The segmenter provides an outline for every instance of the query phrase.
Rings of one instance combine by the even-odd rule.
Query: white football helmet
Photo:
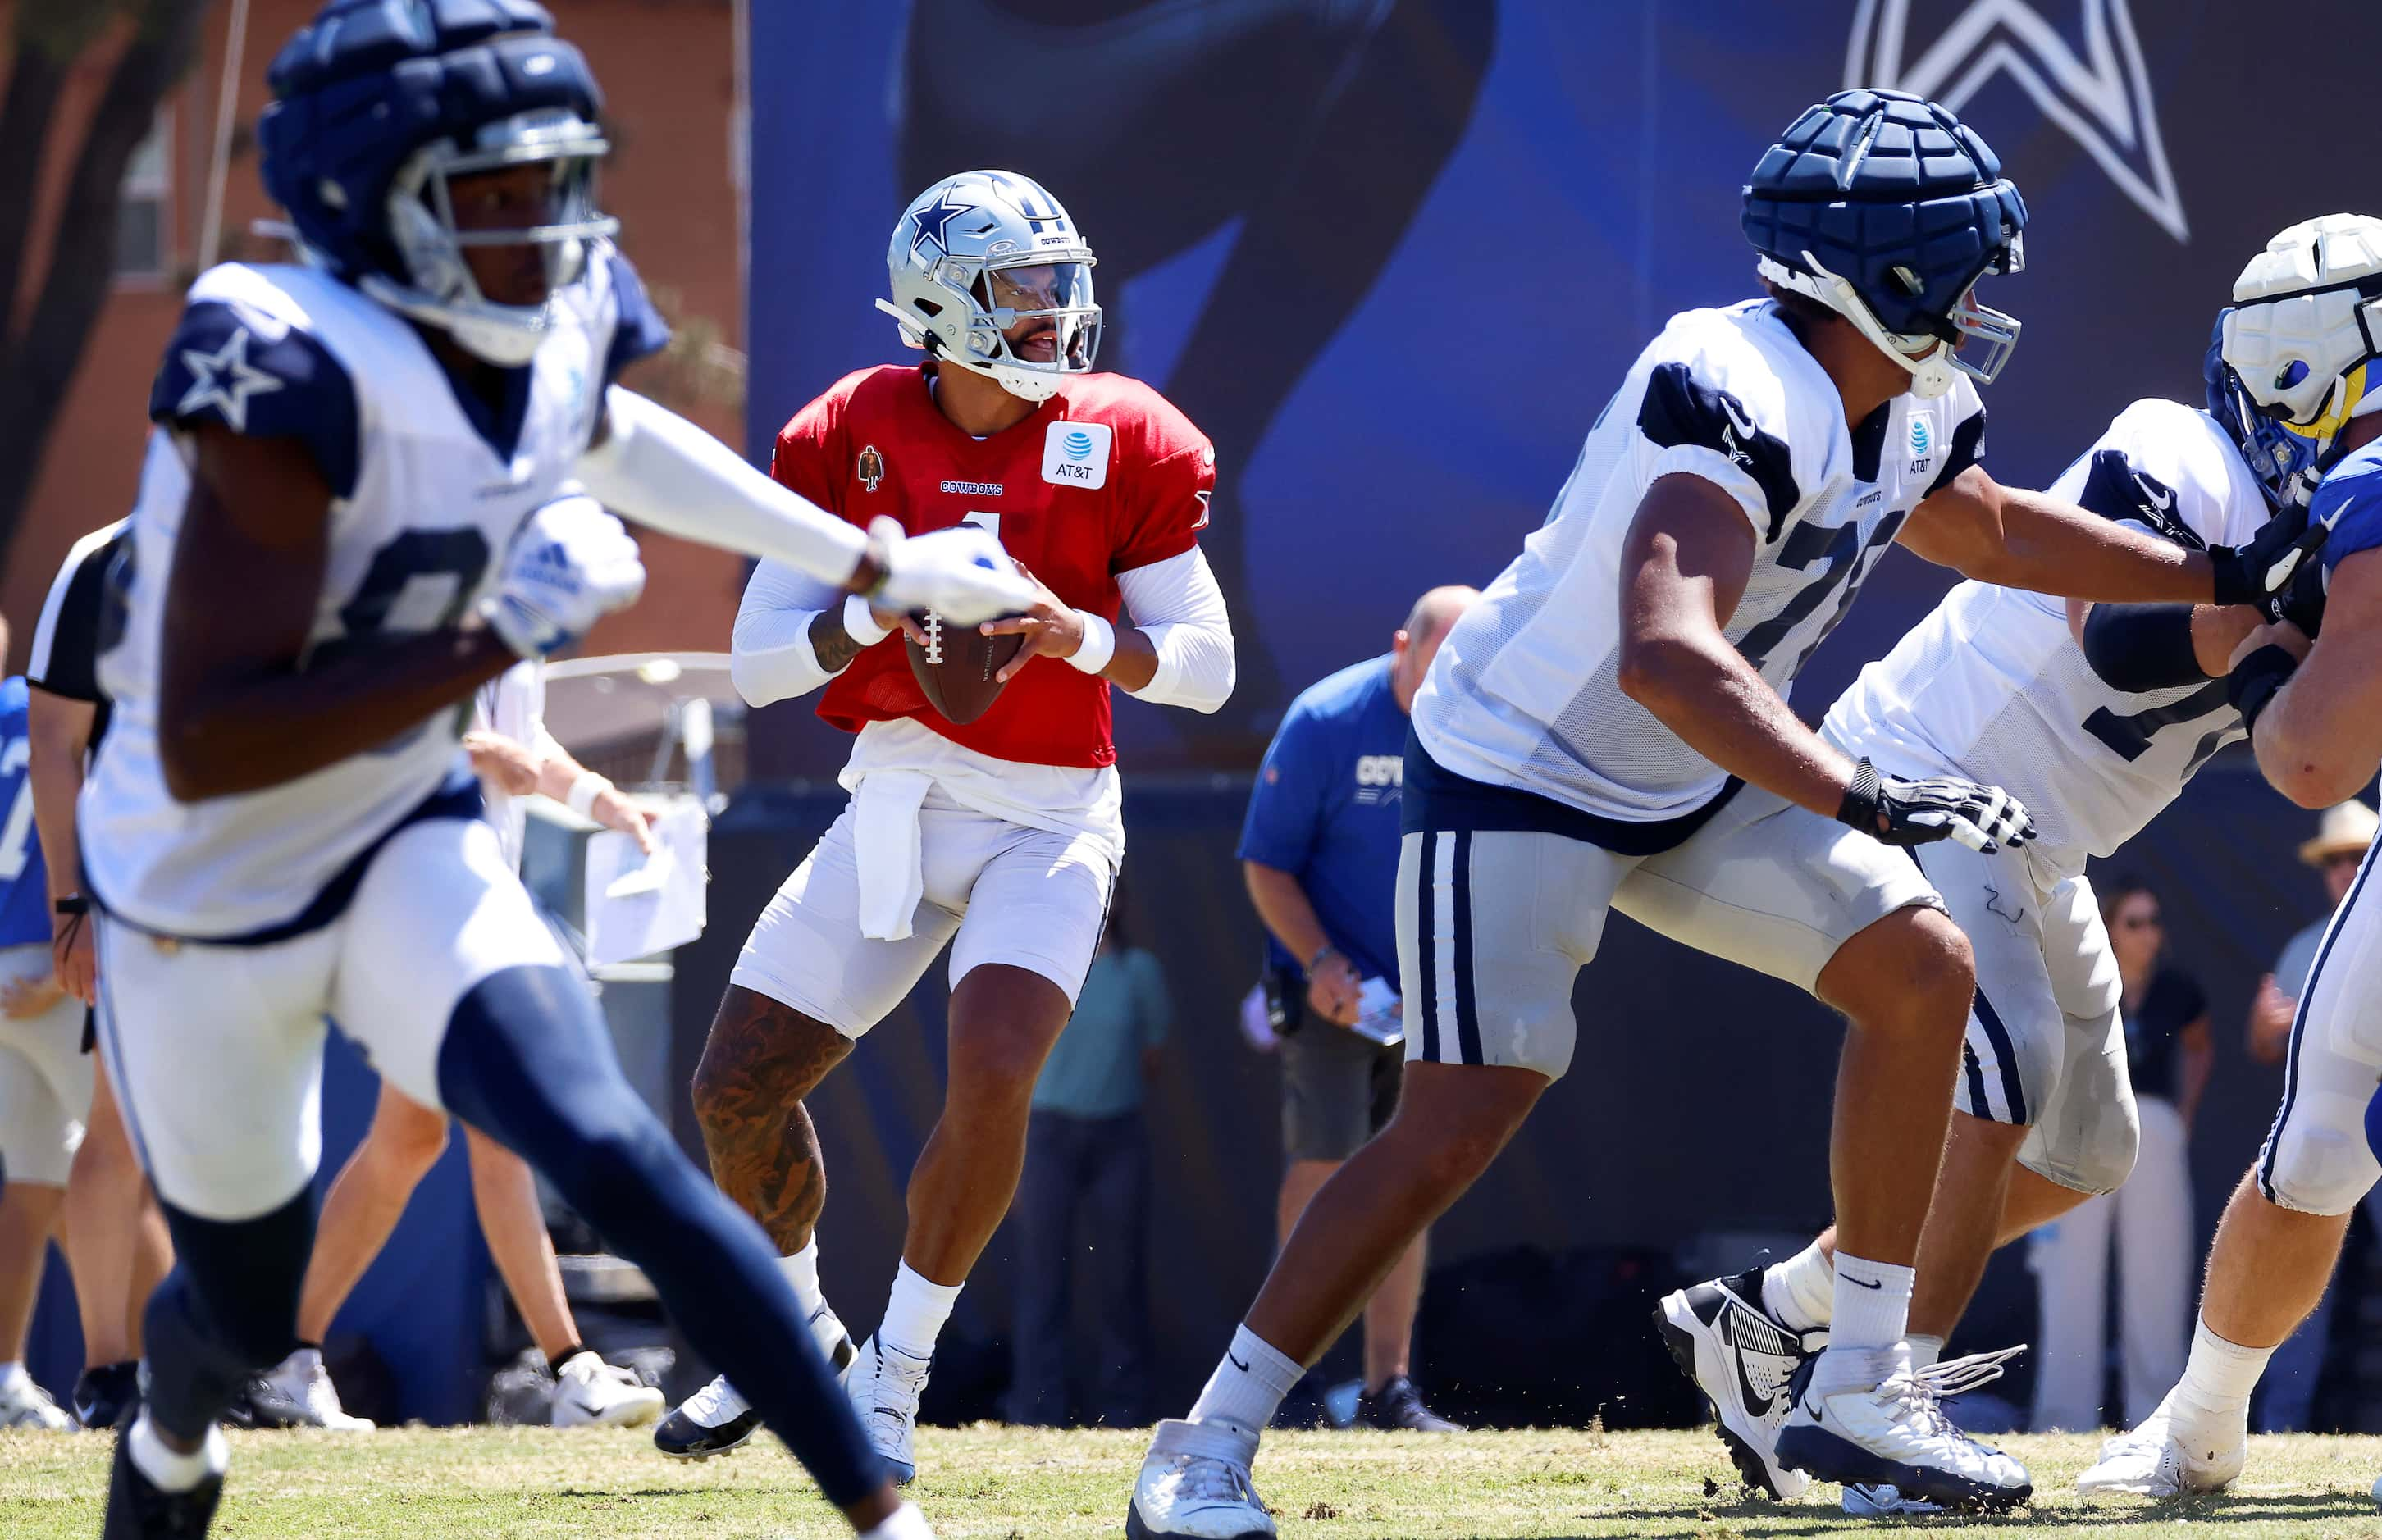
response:
[[[2382,382],[2370,368],[2382,354],[2382,218],[2338,213],[2293,225],[2278,234],[2243,270],[2233,288],[2234,306],[2220,318],[2220,352],[2230,377],[2222,383],[2247,399],[2235,404],[2245,432],[2271,459],[2270,488],[2285,501],[2301,500],[2330,463],[2335,440],[2350,420],[2382,409]]]
[[[1096,259],[1061,204],[1031,178],[1003,171],[973,171],[943,179],[917,197],[898,221],[887,254],[892,299],[876,303],[899,323],[903,341],[942,361],[990,377],[1013,395],[1038,403],[1055,393],[1066,376],[1090,372],[1097,355],[1101,318],[1090,275]],[[1022,336],[1009,336],[1022,323],[1031,324]]]

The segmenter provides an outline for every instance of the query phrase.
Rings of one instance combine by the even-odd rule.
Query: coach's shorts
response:
[[[1406,1056],[1404,1045],[1381,1045],[1315,1015],[1301,999],[1296,1003],[1301,1014],[1298,1028],[1281,1038],[1279,1049],[1283,1081],[1282,1127],[1286,1161],[1344,1161],[1387,1124],[1397,1106]]]
[[[2376,854],[2370,849],[2351,893],[2330,921],[2302,989],[2291,1032],[2283,1099],[2254,1170],[2260,1192],[2283,1208],[2335,1216],[2351,1210],[2382,1174],[2365,1132],[2367,1109],[2382,1082],[2382,885],[2375,882]]]
[[[1114,872],[1104,846],[1092,837],[1031,828],[960,805],[931,788],[919,813],[924,888],[907,939],[867,939],[861,933],[853,810],[850,804],[765,908],[741,952],[730,983],[768,996],[856,1040],[901,1003],[948,941],[953,945],[948,977],[952,987],[977,965],[998,962],[1035,972],[1061,987],[1072,1005],[1080,991],[1106,917]]]
[[[1574,975],[1596,956],[1608,910],[1615,909],[1675,940],[1810,989],[1845,940],[1905,907],[1943,907],[1924,875],[1906,854],[1759,788],[1746,787],[1676,847],[1650,856],[1620,855],[1584,839],[1533,830],[1439,830],[1404,836],[1395,898],[1408,1058],[1520,1067],[1560,1078],[1572,1059],[1577,1031],[1571,1002]]]
[[[2114,1191],[2132,1169],[2140,1122],[2126,1062],[2117,965],[2089,881],[2040,867],[2029,849],[1986,856],[1946,839],[1912,852],[1971,944],[1978,990],[1966,1034],[1955,1102],[1959,1110],[1983,1120],[2032,1127],[2018,1155],[2021,1164],[2057,1185],[2092,1194]]]
[[[425,1107],[442,1108],[437,1063],[456,1005],[485,978],[515,966],[571,966],[500,850],[494,829],[476,817],[420,821],[391,837],[374,858],[345,912],[324,927],[267,946],[235,947],[163,940],[108,919],[100,923],[101,1044],[137,1152],[161,1199],[198,1216],[225,1222],[253,1218],[285,1205],[311,1179],[320,1160],[320,1094],[326,1016],[355,1041],[387,1081]]]
[[[80,1051],[84,1007],[68,996],[36,1017],[19,1019],[0,1018],[0,1156],[6,1181],[63,1186],[81,1139],[93,1093],[92,1060]],[[0,947],[0,982],[47,979],[52,972],[51,948],[44,943]]]

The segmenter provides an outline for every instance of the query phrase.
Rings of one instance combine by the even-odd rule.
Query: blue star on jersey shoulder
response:
[[[353,494],[359,456],[358,411],[353,384],[347,371],[317,337],[295,326],[272,325],[221,300],[201,300],[186,308],[153,384],[148,411],[153,421],[177,428],[218,423],[245,437],[299,439],[337,496]]]
[[[2317,486],[2309,501],[2309,519],[2327,525],[2330,532],[2320,556],[2327,572],[2349,556],[2382,545],[2382,441],[2361,448],[2331,470]]]
[[[946,235],[948,225],[960,215],[974,209],[976,204],[952,202],[953,189],[945,188],[935,203],[917,211],[909,253],[915,258],[925,244],[931,243],[942,255],[949,255]]]

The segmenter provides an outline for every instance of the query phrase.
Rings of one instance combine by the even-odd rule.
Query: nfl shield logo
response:
[[[858,458],[855,474],[866,492],[873,493],[884,478],[885,471],[883,459],[876,446],[870,445],[864,447]]]

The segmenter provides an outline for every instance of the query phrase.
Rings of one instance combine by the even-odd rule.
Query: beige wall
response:
[[[605,88],[617,148],[605,179],[605,201],[624,221],[623,245],[673,318],[707,318],[727,348],[742,348],[743,317],[737,258],[738,222],[729,141],[733,89],[731,16],[728,0],[548,0],[564,35],[584,49]],[[0,612],[12,625],[8,667],[21,667],[40,604],[58,564],[79,534],[127,513],[138,485],[149,383],[178,312],[180,282],[119,286],[96,327],[50,442],[34,497],[0,568]],[[723,649],[741,583],[742,562],[731,556],[652,534],[644,540],[651,581],[643,602],[591,636],[589,650]],[[315,9],[314,0],[252,0],[225,212],[226,255],[269,259],[276,248],[245,234],[251,221],[271,215],[249,140],[265,98],[264,72],[276,51]],[[197,259],[215,109],[231,6],[218,2],[203,56],[174,98],[172,226],[183,280]],[[71,152],[108,65],[102,55],[80,65],[52,141],[54,173]],[[732,401],[677,402],[733,446],[743,443],[741,412]],[[46,237],[38,231],[21,302],[29,303],[45,268]],[[0,39],[14,6],[0,0]]]

